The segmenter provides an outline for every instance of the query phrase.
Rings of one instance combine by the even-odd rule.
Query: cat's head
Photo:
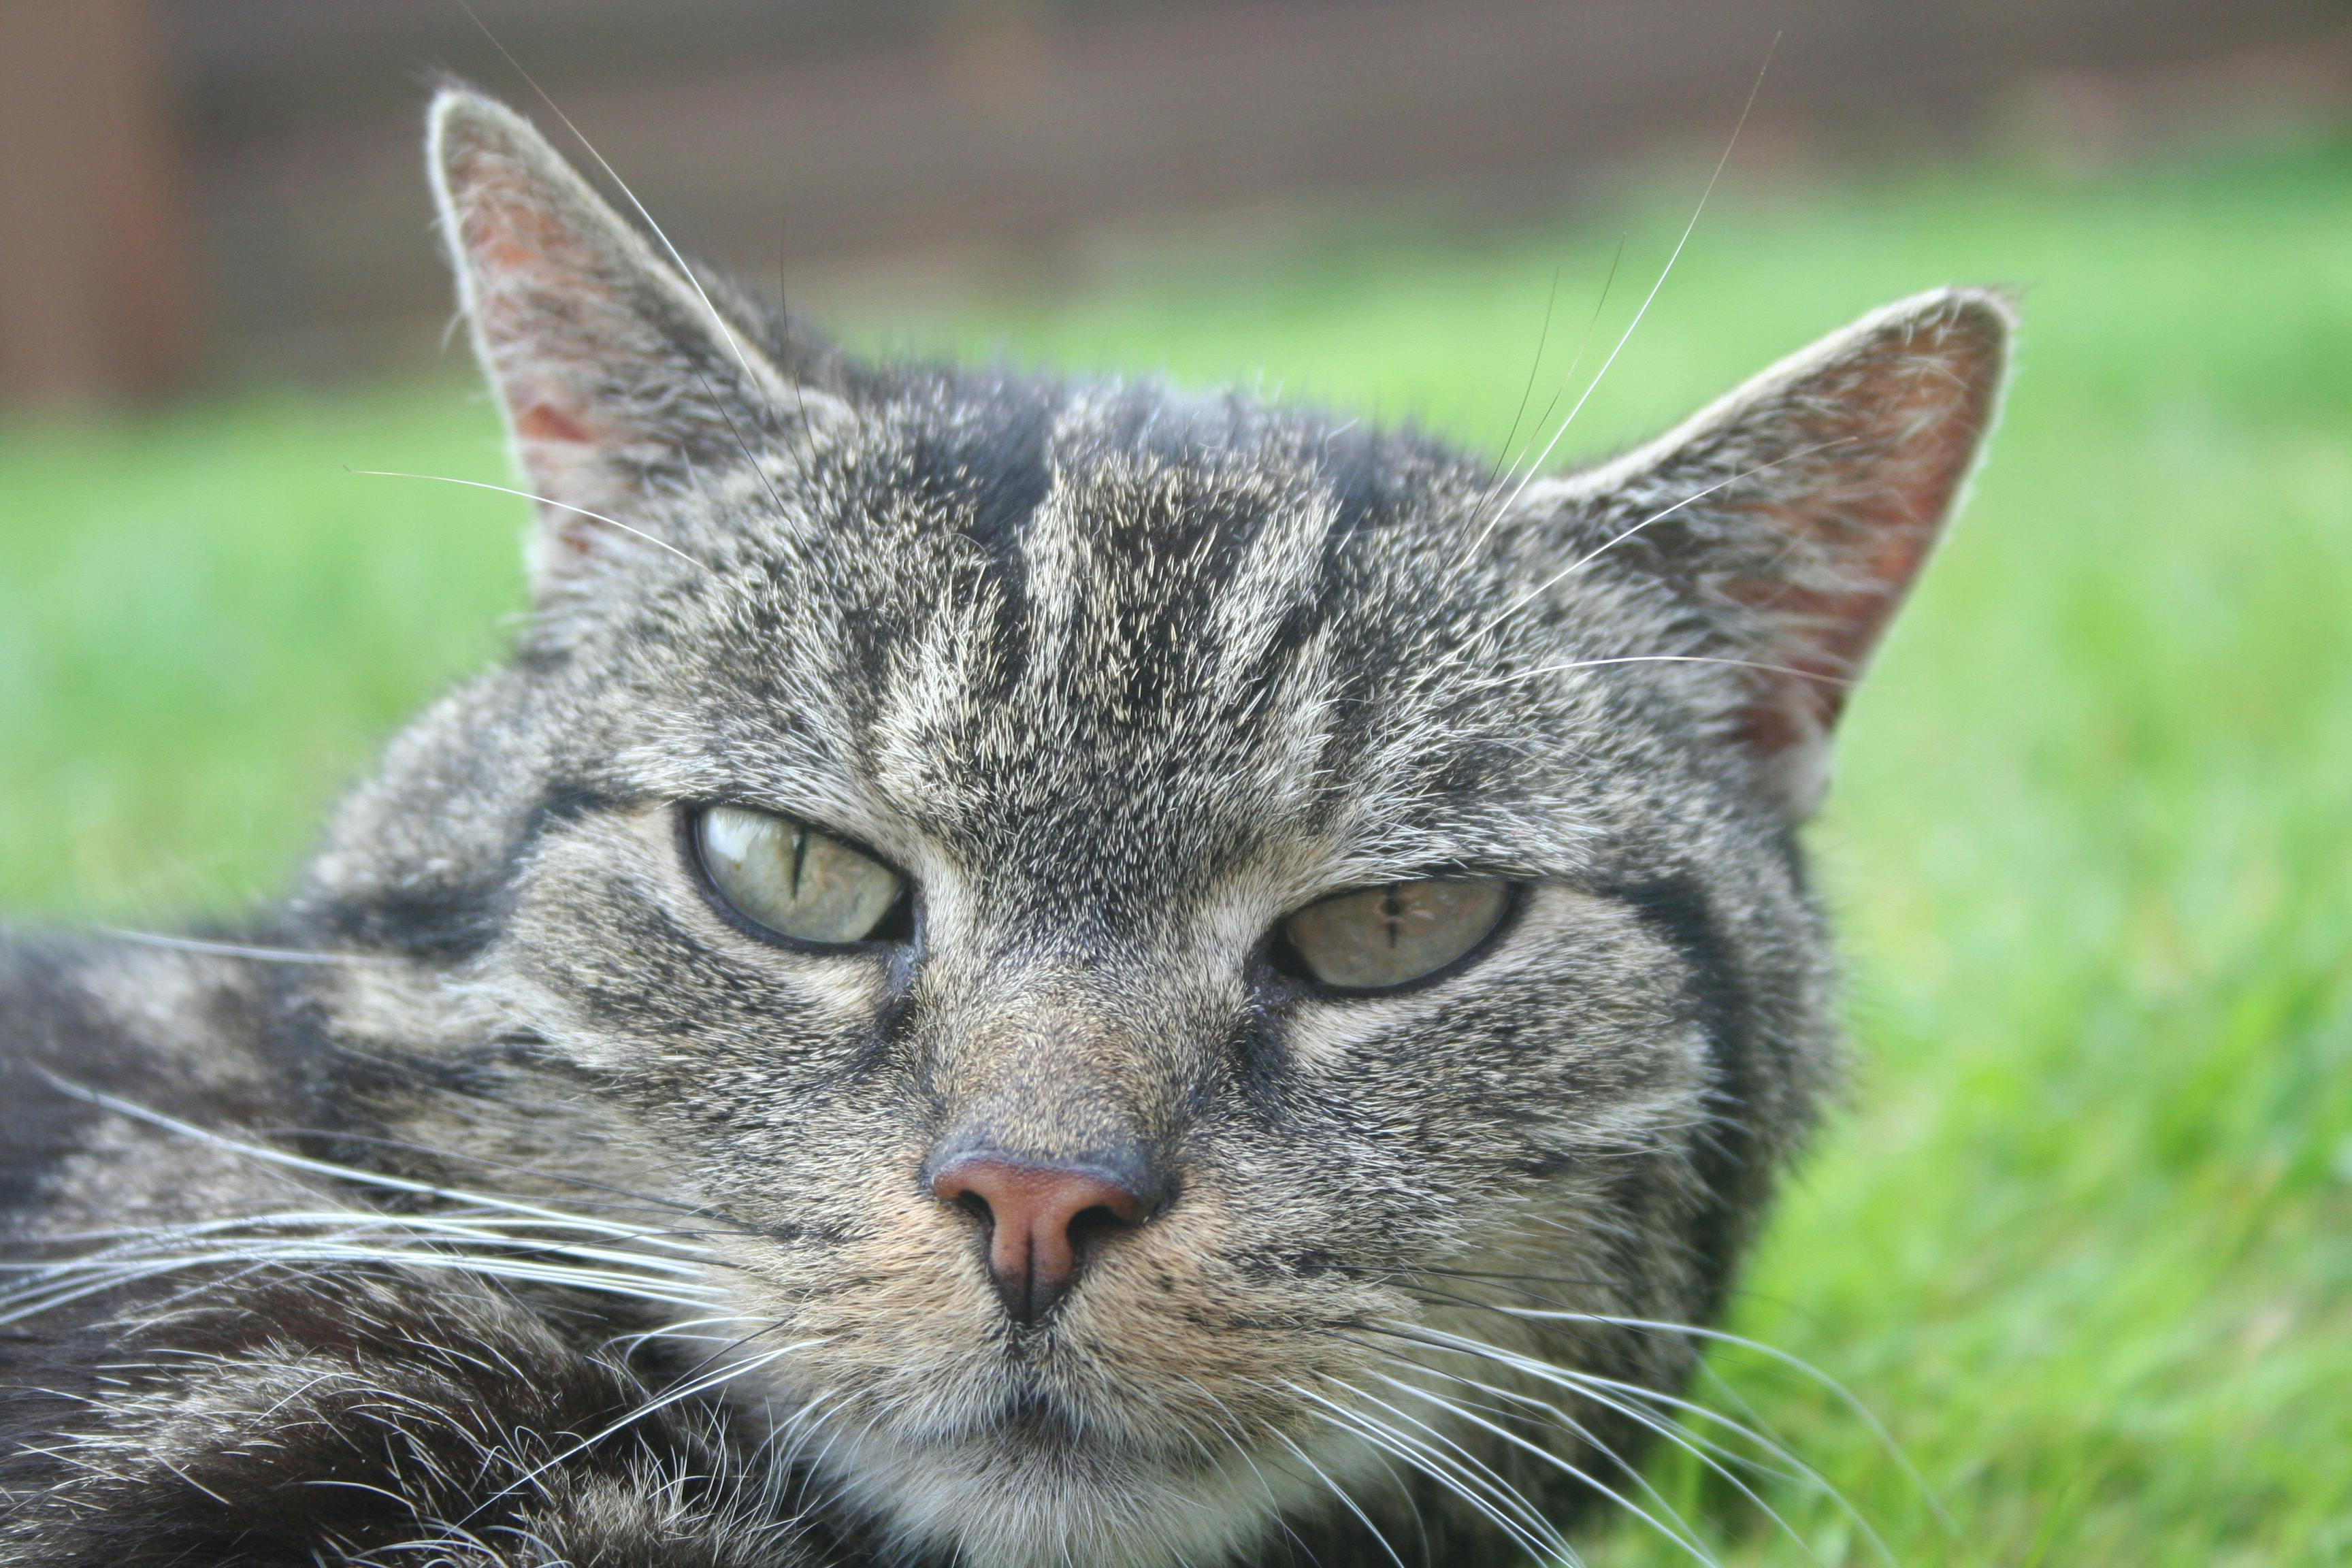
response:
[[[1402,1517],[1408,1490],[1460,1534],[1542,1536],[1503,1495],[1574,1489],[1538,1448],[1609,1487],[1648,1418],[1637,1389],[1672,1389],[1693,1342],[1639,1324],[1703,1322],[1717,1310],[1779,1162],[1807,1127],[1834,1057],[1826,946],[1796,849],[1842,701],[1947,517],[1993,416],[2010,317],[1997,298],[1949,290],[1899,303],[1785,363],[1659,440],[1589,471],[1524,479],[1425,441],[1218,395],[856,362],[723,291],[615,214],[518,117],[454,92],[435,108],[431,164],[467,314],[541,514],[531,552],[537,608],[514,659],[422,720],[343,811],[306,903],[321,927],[406,962],[350,983],[336,1026],[357,1043],[446,1058],[453,1087],[388,1111],[417,1136],[634,1194],[707,1245],[705,1334],[789,1452],[898,1539],[979,1565],[1211,1562],[1245,1542]]]

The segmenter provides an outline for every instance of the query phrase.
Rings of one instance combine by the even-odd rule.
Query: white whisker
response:
[[[727,1314],[675,1321],[655,1328],[614,1337],[603,1342],[605,1349],[618,1349],[624,1356],[655,1340],[673,1340],[684,1342],[700,1342],[725,1346],[743,1342],[741,1335],[696,1334],[686,1331],[722,1324],[741,1325],[749,1321],[738,1315]]]
[[[1810,1552],[1801,1535],[1717,1458],[1818,1488],[1885,1559],[1894,1561],[1893,1554],[1864,1516],[1832,1482],[1771,1436],[1704,1405],[1659,1390],[1570,1368],[1426,1325],[1393,1325],[1390,1331],[1414,1342],[1474,1356],[1562,1388],[1627,1415],[1685,1448],[1740,1491]],[[1786,1474],[1772,1469],[1700,1434],[1681,1428],[1626,1401],[1647,1401],[1707,1421],[1736,1436],[1788,1467]],[[1533,1310],[1496,1308],[1510,1315],[1537,1315],[1648,1328],[1667,1327],[1643,1321],[1613,1319],[1596,1314],[1538,1313]],[[1480,1384],[1504,1397],[1524,1397]],[[1417,1362],[1406,1362],[1421,1370],[1434,1371]]]
[[[347,953],[287,949],[156,933],[109,926],[93,928],[104,934],[128,942],[165,949],[276,963],[304,964],[363,964],[395,965],[401,961],[384,955]]]
[[[777,1348],[666,1392],[596,1433],[579,1441],[481,1500],[465,1518],[469,1519],[558,1466],[600,1444],[631,1426],[676,1405],[715,1389],[792,1354],[828,1342],[824,1338],[814,1338]]]
[[[1486,636],[1568,578],[1580,574],[1598,557],[1647,528],[1721,490],[1838,443],[1831,442],[1792,452],[1741,470],[1691,493],[1674,503],[1651,513],[1517,597],[1461,643],[1453,659],[1440,662],[1440,669],[1476,646]]]
[[[327,1265],[376,1264],[413,1270],[445,1270],[472,1277],[553,1285],[668,1305],[706,1308],[722,1294],[716,1289],[619,1271],[538,1263],[520,1258],[459,1253],[426,1247],[399,1247],[306,1243],[208,1249],[198,1253],[164,1256],[51,1275],[30,1287],[19,1287],[0,1296],[0,1325],[13,1324],[120,1288],[190,1272],[241,1266],[245,1273],[257,1268],[299,1268]]]
[[[657,238],[677,269],[682,280],[694,291],[723,339],[755,387],[761,379],[730,323],[715,305],[689,265],[624,179],[553,99],[486,25],[466,0],[457,2],[485,37],[580,142],[616,186]]]
[[[1178,1378],[1202,1397],[1213,1409],[1209,1419],[1212,1429],[1225,1442],[1234,1455],[1251,1472],[1265,1499],[1269,1512],[1282,1530],[1297,1542],[1297,1531],[1280,1517],[1280,1500],[1250,1451],[1238,1416],[1224,1399],[1197,1379],[1179,1373]],[[1218,1458],[1205,1442],[1194,1437],[1192,1444],[1206,1461],[1214,1464]]]
[[[362,477],[392,477],[441,482],[507,494],[582,516],[606,524],[670,553],[704,572],[713,570],[705,563],[650,533],[598,512],[515,488],[449,476],[391,470],[366,470],[346,468],[347,472]]]
[[[1467,1406],[1402,1379],[1382,1373],[1381,1380],[1470,1422],[1563,1471],[1639,1518],[1702,1563],[1716,1568],[1716,1561],[1677,1515],[1671,1525],[1582,1468],[1531,1440],[1480,1415]],[[1601,1454],[1609,1454],[1581,1426],[1546,1404],[1540,1406]],[[1672,1507],[1633,1469],[1635,1481],[1657,1505],[1673,1514]],[[1423,1373],[1433,1371],[1399,1356],[1390,1358]],[[1483,1388],[1487,1386],[1438,1372],[1451,1380]]]
[[[1549,1551],[1570,1564],[1579,1562],[1572,1548],[1543,1515],[1515,1489],[1449,1439],[1439,1438],[1465,1455],[1465,1460],[1454,1459],[1430,1444],[1398,1431],[1360,1410],[1353,1410],[1301,1384],[1289,1384],[1289,1391],[1318,1407],[1315,1415],[1383,1448],[1446,1488],[1539,1558]],[[1343,1384],[1349,1393],[1397,1412],[1357,1388]]]
[[[1621,354],[1676,265],[1732,155],[1759,95],[1780,37],[1777,33],[1767,51],[1738,121],[1689,220],[1653,286],[1596,374],[1507,500],[1497,510],[1507,513],[1545,463]]]
[[[572,1215],[463,1189],[448,1188],[360,1168],[320,1161],[232,1138],[79,1083],[41,1068],[36,1069],[44,1079],[69,1097],[256,1161],[385,1190],[442,1198],[698,1256],[709,1256],[710,1248],[676,1241],[657,1231]]]
[[[1553,269],[1537,345],[1518,405],[1486,483],[1490,492],[1506,468],[1504,453],[1508,451],[1516,440],[1538,377],[1548,342],[1559,285],[1560,270],[1557,266]],[[1537,429],[1549,420],[1549,411],[1548,407],[1538,417]],[[1569,374],[1572,375],[1574,366],[1572,362]],[[1605,286],[1601,299],[1605,301]]]
[[[1286,1434],[1277,1432],[1274,1435],[1316,1476],[1342,1505],[1366,1530],[1396,1568],[1406,1568],[1403,1561],[1379,1528],[1350,1494],[1308,1456],[1303,1447]]]
[[[1538,1509],[1496,1471],[1461,1443],[1431,1424],[1356,1385],[1349,1384],[1349,1392],[1428,1434],[1429,1439],[1456,1456],[1446,1462],[1477,1478],[1493,1492],[1505,1498],[1542,1533],[1551,1538],[1554,1551],[1562,1554],[1562,1560],[1573,1564],[1577,1560],[1564,1537]]]
[[[1736,1465],[1762,1472],[1786,1483],[1811,1481],[1832,1498],[1873,1542],[1877,1544],[1868,1527],[1828,1482],[1806,1467],[1791,1472],[1778,1471],[1706,1436],[1686,1430],[1640,1405],[1604,1394],[1565,1369],[1554,1368],[1563,1378],[1543,1377],[1603,1407],[1617,1412],[1693,1457],[1736,1490],[1812,1558],[1811,1545],[1729,1466]],[[1549,1403],[1527,1394],[1433,1368],[1407,1358],[1391,1357],[1415,1370],[1476,1388],[1510,1402],[1545,1412],[1601,1452],[1609,1453],[1583,1425]],[[1671,1506],[1636,1468],[1624,1466],[1645,1494],[1671,1510]],[[1654,1391],[1620,1384],[1633,1397],[1661,1397]],[[1497,1356],[1498,1364],[1541,1375]],[[1710,1417],[1715,1414],[1701,1407],[1685,1405],[1694,1414]],[[1765,1446],[1780,1453],[1779,1446],[1759,1438]],[[1622,1504],[1639,1513],[1627,1500],[1617,1498]]]
[[[1578,660],[1563,664],[1540,667],[1480,680],[1462,683],[1452,689],[1456,696],[1491,689],[1546,676],[1622,665],[1652,663],[1683,663],[1714,665],[1755,670],[1838,686],[1849,686],[1854,683],[1845,678],[1768,662],[1699,655],[1635,655]]]
[[[486,1245],[537,1254],[560,1256],[595,1265],[615,1265],[681,1278],[699,1277],[707,1264],[553,1240],[539,1232],[593,1228],[537,1220],[518,1224],[487,1216],[446,1214],[407,1215],[360,1210],[330,1210],[318,1212],[289,1211],[158,1228],[152,1232],[110,1233],[122,1237],[113,1246],[70,1258],[28,1262],[0,1262],[0,1270],[37,1276],[67,1268],[86,1268],[116,1259],[154,1257],[158,1249],[182,1244],[212,1245],[216,1237],[247,1237],[238,1246],[280,1245],[283,1231],[329,1231],[328,1242],[385,1233],[436,1244]]]
[[[1477,503],[1471,510],[1472,518],[1483,510],[1487,511],[1486,521],[1454,566],[1456,574],[1468,565],[1501,519],[1505,509],[1492,505],[1524,458],[1537,433],[1544,427],[1584,356],[1606,303],[1623,258],[1627,237],[1622,233],[1594,308],[1569,366],[1561,374],[1559,385],[1532,427],[1528,441],[1510,453],[1507,463],[1498,453],[1496,468],[1491,473]],[[1516,416],[1504,445],[1507,448],[1517,437],[1519,416]],[[1546,326],[1548,331],[1551,306],[1547,302]],[[1532,387],[1536,366],[1531,367],[1528,385]],[[1539,342],[1537,362],[1540,363],[1541,345]],[[1525,412],[1524,394],[1519,415]],[[1556,292],[1558,273],[1554,274],[1554,288]]]
[[[1763,1342],[1719,1330],[1689,1324],[1600,1313],[1492,1305],[1490,1309],[1504,1315],[1539,1321],[1578,1321],[1692,1338],[1728,1345],[1765,1356],[1797,1372],[1836,1397],[1885,1443],[1893,1441],[1873,1412],[1852,1392],[1828,1373],[1788,1352]]]
[[[1494,1525],[1529,1553],[1541,1560],[1546,1554],[1546,1546],[1504,1510],[1474,1489],[1471,1482],[1452,1473],[1442,1457],[1426,1451],[1426,1446],[1413,1444],[1378,1422],[1355,1414],[1336,1415],[1327,1411],[1311,1412],[1318,1419],[1406,1464],[1410,1468],[1433,1481]]]

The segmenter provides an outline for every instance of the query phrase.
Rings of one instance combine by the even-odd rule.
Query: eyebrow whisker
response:
[[[713,570],[709,564],[650,533],[606,515],[520,489],[488,482],[446,476],[404,471],[355,469],[347,467],[345,471],[362,477],[389,477],[436,481],[492,491],[524,499],[604,523],[663,550],[706,572]]]

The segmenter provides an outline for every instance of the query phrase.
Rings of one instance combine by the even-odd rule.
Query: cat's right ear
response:
[[[743,461],[747,440],[812,416],[827,400],[787,382],[743,329],[726,318],[699,284],[623,219],[529,122],[501,104],[459,87],[439,92],[429,111],[429,169],[457,289],[478,357],[499,397],[519,464],[541,507],[533,572],[542,588],[562,582],[602,552],[636,549],[651,525],[644,502],[652,490]]]

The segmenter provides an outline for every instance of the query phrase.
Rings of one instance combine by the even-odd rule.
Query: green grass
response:
[[[1853,962],[1858,1070],[1852,1102],[1791,1185],[1734,1324],[1822,1368],[1878,1413],[1949,1514],[1949,1529],[1849,1407],[1755,1355],[1722,1355],[1714,1394],[1767,1418],[1913,1564],[2352,1563],[2352,149],[2326,147],[2057,184],[1999,171],[1946,171],[1884,185],[1720,201],[1569,445],[1583,452],[1655,426],[1866,306],[1949,279],[2021,285],[2027,323],[2021,374],[1991,467],[1849,721],[1839,791],[1814,836]],[[344,465],[501,478],[488,411],[448,387],[406,387],[316,400],[266,399],[148,420],[0,438],[0,907],[47,916],[144,921],[246,900],[281,885],[327,795],[421,698],[489,655],[519,598],[518,506],[475,491],[346,475]],[[1208,382],[1238,375],[1382,416],[1414,416],[1492,450],[1512,419],[1555,268],[1560,287],[1547,380],[1557,380],[1624,228],[1626,253],[1587,371],[1647,287],[1685,214],[1667,204],[1568,233],[1468,246],[1339,245],[1273,266],[1116,290],[1050,310],[996,310],[935,325],[930,340]],[[1654,1474],[1740,1563],[1810,1561],[1752,1509],[1670,1458]],[[1766,1492],[1822,1563],[1871,1561],[1869,1550],[1820,1492],[1790,1484]],[[1666,1563],[1674,1554],[1627,1529],[1593,1542],[1602,1563]]]

